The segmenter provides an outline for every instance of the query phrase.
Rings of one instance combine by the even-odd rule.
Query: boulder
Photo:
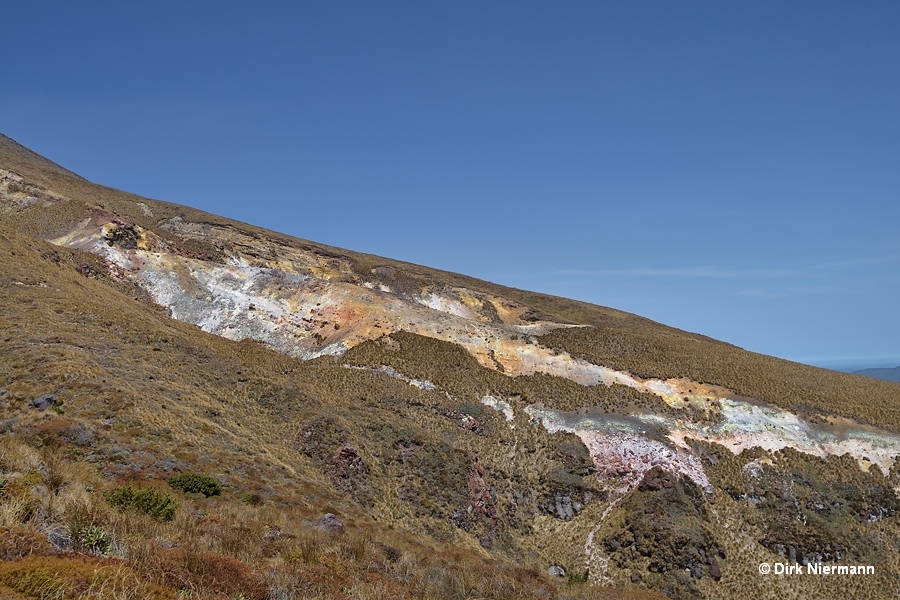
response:
[[[715,581],[719,581],[722,576],[721,569],[715,557],[709,557],[708,561],[709,567],[709,571],[710,575]]]
[[[48,394],[39,397],[32,400],[31,404],[34,409],[41,410],[45,410],[55,405],[56,403],[56,395],[52,394]]]
[[[328,513],[316,521],[315,525],[319,528],[329,533],[337,534],[338,533],[343,533],[345,529],[341,520],[335,515],[331,513]]]
[[[567,576],[566,570],[560,565],[553,565],[548,568],[548,575],[552,577],[566,578]]]

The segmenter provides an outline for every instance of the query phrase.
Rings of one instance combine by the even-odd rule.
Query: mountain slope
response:
[[[788,363],[617,311],[300,240],[191,209],[96,186],[0,136],[0,246],[3,332],[0,366],[6,397],[3,417],[17,444],[52,446],[73,468],[91,465],[90,473],[57,488],[58,496],[94,477],[97,490],[130,481],[153,487],[179,471],[213,473],[226,488],[222,499],[183,497],[178,519],[206,530],[197,549],[231,561],[264,595],[308,593],[277,581],[321,568],[342,575],[348,593],[319,585],[320,593],[363,597],[363,583],[397,594],[419,594],[432,572],[449,595],[601,594],[607,588],[661,591],[671,597],[775,596],[796,590],[827,597],[856,593],[857,580],[809,577],[794,581],[764,578],[755,569],[760,562],[794,561],[878,565],[865,582],[875,597],[890,597],[900,579],[897,510],[900,385]],[[351,535],[370,535],[362,560],[333,540],[324,552],[340,564],[292,559],[307,535],[290,522],[313,521],[324,512],[339,513]],[[49,497],[40,523],[5,521],[18,532],[62,526],[71,509],[50,509],[49,482],[27,484],[28,470],[5,461],[2,470],[23,498]],[[90,521],[110,535],[134,572],[146,572],[132,550],[176,532],[137,536],[122,530],[109,506],[93,494]],[[506,588],[490,588],[489,577],[458,587],[458,567],[416,558],[436,552],[500,575]],[[240,506],[252,544],[230,545],[227,514]],[[210,595],[234,592],[202,579],[203,568],[186,571]],[[571,581],[561,587],[541,574],[564,567]],[[31,401],[49,393],[57,398],[51,411],[35,409]],[[200,524],[189,510],[214,515],[215,527]],[[176,539],[171,551],[188,557],[188,540]],[[159,577],[162,593],[172,589],[171,578]],[[0,579],[21,594],[20,579]],[[525,564],[537,570],[517,572],[507,564]]]

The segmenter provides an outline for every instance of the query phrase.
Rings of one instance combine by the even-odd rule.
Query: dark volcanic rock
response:
[[[708,559],[709,571],[710,575],[713,579],[717,581],[721,579],[722,574],[721,569],[716,558],[714,557],[709,557]]]
[[[345,529],[344,525],[340,519],[335,515],[331,513],[328,513],[316,521],[316,526],[324,531],[334,534],[344,533]]]
[[[298,436],[296,444],[297,449],[320,464],[323,470],[338,490],[349,495],[360,504],[368,506],[373,502],[372,492],[368,480],[369,468],[355,446],[349,442],[349,432],[338,424],[331,418],[319,418],[310,423]]]
[[[92,445],[95,439],[93,434],[84,424],[78,423],[71,428],[67,433],[66,438],[72,444],[82,447],[88,447]]]
[[[47,531],[47,537],[48,541],[56,550],[63,551],[67,551],[71,549],[73,545],[73,541],[71,536],[65,528],[60,527],[58,528],[54,528]]]
[[[32,407],[38,410],[45,410],[55,405],[56,403],[56,395],[51,394],[47,394],[34,399],[33,399],[31,403]]]
[[[792,563],[803,564],[852,560],[865,563],[881,546],[873,530],[853,525],[873,523],[894,516],[900,509],[900,502],[891,484],[876,471],[869,473],[861,471],[850,456],[829,460],[829,468],[824,468],[826,461],[792,452],[784,452],[791,461],[781,468],[765,464],[754,478],[739,482],[730,493],[749,498],[758,497],[750,514],[763,533],[758,541],[772,552]]]
[[[584,480],[577,474],[560,469],[555,469],[549,476],[546,491],[541,503],[541,507],[543,511],[563,521],[569,521],[575,518],[584,507],[596,497],[604,497],[601,493],[588,487]]]
[[[610,555],[611,562],[624,569],[636,569],[640,563],[633,562],[639,557],[649,559],[647,580],[651,588],[659,581],[670,581],[674,586],[671,591],[677,597],[694,597],[698,594],[693,581],[703,578],[707,574],[716,580],[722,576],[717,560],[706,558],[720,553],[720,548],[709,527],[705,524],[706,508],[702,491],[690,480],[655,467],[645,475],[640,485],[621,501],[615,512],[623,517],[620,525],[602,540],[605,549]]]

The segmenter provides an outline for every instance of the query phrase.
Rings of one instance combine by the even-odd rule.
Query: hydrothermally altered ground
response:
[[[632,473],[626,486],[635,485],[654,464],[686,475],[706,489],[710,486],[686,441],[694,439],[719,443],[736,453],[754,446],[773,451],[788,447],[817,456],[850,454],[864,466],[875,463],[886,475],[895,457],[900,455],[900,437],[875,430],[845,426],[839,434],[811,425],[789,412],[729,397],[728,390],[683,379],[645,380],[541,346],[533,336],[570,324],[525,320],[526,308],[505,299],[458,288],[436,290],[415,286],[396,286],[394,274],[375,272],[364,278],[354,273],[346,262],[283,246],[262,247],[247,239],[244,252],[231,256],[224,265],[176,254],[156,235],[99,210],[73,230],[52,240],[55,244],[89,251],[105,257],[118,275],[136,281],[176,318],[232,340],[255,339],[302,360],[324,355],[339,355],[358,344],[402,330],[461,345],[483,366],[514,376],[542,373],[565,378],[585,386],[619,384],[657,395],[674,408],[689,406],[722,414],[719,423],[704,425],[639,413],[626,420],[571,418],[557,412],[531,408],[531,415],[541,420],[550,432],[562,430],[579,434],[602,470],[626,468]],[[174,218],[160,226],[181,236],[227,237],[232,244],[240,234],[221,228],[186,223]]]

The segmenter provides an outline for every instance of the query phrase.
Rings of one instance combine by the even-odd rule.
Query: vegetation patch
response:
[[[111,541],[109,536],[103,528],[97,525],[91,525],[87,527],[73,527],[71,534],[73,540],[77,542],[77,546],[84,551],[94,554],[101,555],[107,555],[111,547]]]
[[[104,496],[110,505],[120,510],[135,509],[159,521],[168,521],[174,517],[177,507],[177,503],[170,495],[153,488],[135,488],[128,485],[116,487],[105,492]]]
[[[885,546],[874,523],[890,518],[900,510],[900,502],[890,482],[876,468],[865,474],[850,457],[821,459],[785,449],[774,459],[744,460],[740,472],[726,482],[725,487],[732,498],[746,504],[756,524],[763,533],[760,543],[776,554],[792,562],[807,563],[874,560]]]
[[[217,480],[213,477],[196,473],[184,473],[168,479],[168,483],[172,487],[187,493],[199,493],[206,497],[221,495],[221,486]]]

